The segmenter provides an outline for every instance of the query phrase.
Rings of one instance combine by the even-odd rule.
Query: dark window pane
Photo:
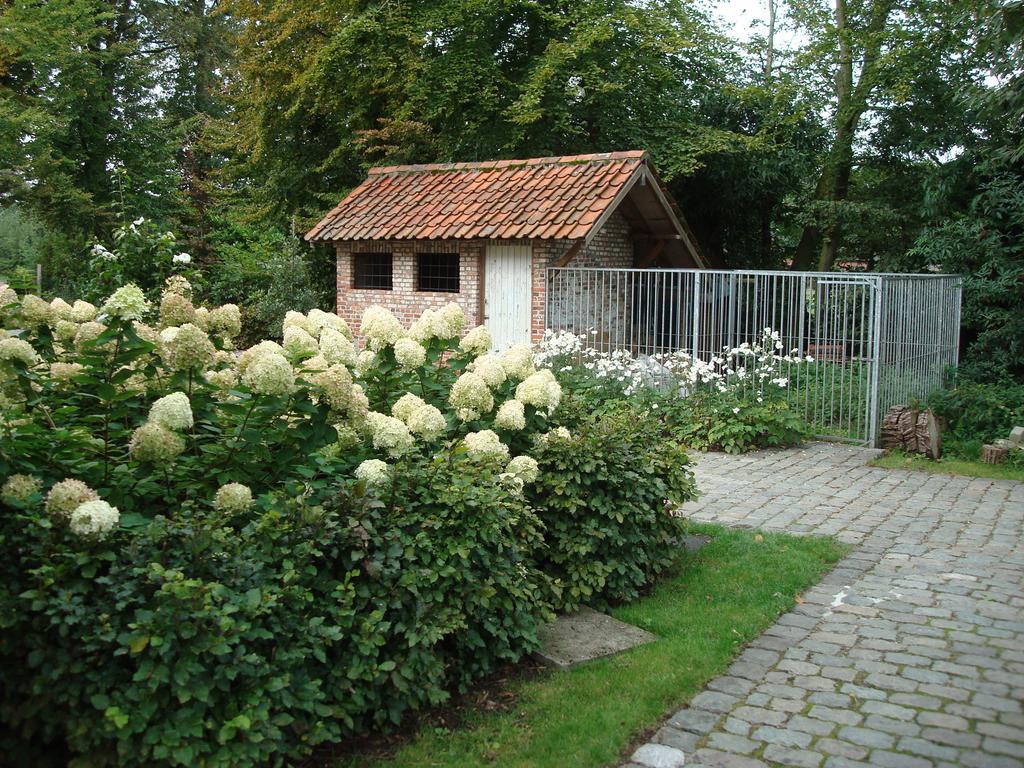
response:
[[[392,266],[392,255],[388,253],[365,253],[353,255],[353,288],[360,289],[376,289],[391,290],[393,273]]]
[[[445,254],[426,253],[417,255],[417,280],[416,285],[418,291],[449,292],[457,293],[460,289],[460,258],[458,254]]]

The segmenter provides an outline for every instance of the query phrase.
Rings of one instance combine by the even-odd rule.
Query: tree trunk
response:
[[[868,105],[868,98],[875,85],[877,61],[882,42],[882,34],[893,4],[892,0],[883,0],[873,3],[871,20],[866,30],[859,76],[854,84],[854,64],[853,31],[848,23],[846,0],[835,0],[835,25],[839,43],[835,81],[836,101],[833,142],[826,156],[812,198],[813,202],[826,204],[828,215],[824,218],[819,210],[814,212],[815,221],[805,226],[791,265],[794,270],[807,270],[815,267],[820,271],[829,271],[834,265],[841,234],[837,219],[838,206],[847,199],[853,163],[853,143],[860,120]]]

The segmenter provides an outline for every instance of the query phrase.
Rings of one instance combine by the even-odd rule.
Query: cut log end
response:
[[[1006,458],[1009,451],[1006,447],[995,445],[987,444],[982,446],[980,457],[982,462],[989,464],[1001,464]]]

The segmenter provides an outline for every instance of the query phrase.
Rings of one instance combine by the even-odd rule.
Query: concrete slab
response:
[[[711,541],[711,536],[699,535],[690,535],[684,536],[682,543],[685,552],[695,552],[699,550],[704,546]]]
[[[541,649],[535,654],[542,662],[558,667],[564,668],[597,658],[615,654],[633,647],[656,640],[657,636],[644,630],[588,608],[583,608],[575,613],[561,616],[540,630]]]

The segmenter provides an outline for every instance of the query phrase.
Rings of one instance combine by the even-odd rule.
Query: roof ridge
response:
[[[368,171],[368,176],[375,176],[400,173],[407,174],[454,171],[483,170],[499,170],[546,165],[568,165],[626,160],[644,160],[648,158],[647,150],[630,150],[604,153],[592,153],[575,155],[481,161],[399,165],[371,167]]]

